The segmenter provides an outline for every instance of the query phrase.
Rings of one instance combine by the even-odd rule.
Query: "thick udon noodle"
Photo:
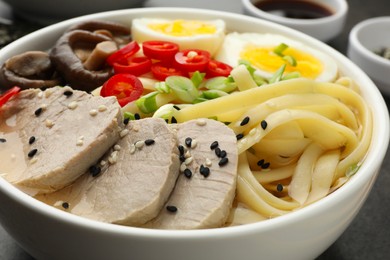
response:
[[[216,118],[225,122],[231,122],[227,125],[238,135],[243,133],[243,138],[238,141],[239,159],[236,202],[228,221],[227,225],[245,224],[282,215],[306,206],[326,196],[346,182],[354,173],[361,163],[368,149],[370,143],[372,127],[371,111],[360,95],[356,86],[350,78],[341,78],[334,83],[326,83],[300,78],[280,82],[251,89],[187,107],[175,112],[175,118],[180,122],[202,117]],[[258,165],[259,160],[270,165],[265,169]],[[245,117],[249,117],[250,121],[242,126],[241,123]]]

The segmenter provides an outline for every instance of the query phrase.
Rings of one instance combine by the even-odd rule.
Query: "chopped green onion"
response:
[[[190,79],[187,78],[182,76],[168,76],[165,81],[177,98],[184,102],[189,103],[191,103],[200,95],[198,90]]]
[[[284,55],[283,52],[290,46],[286,45],[288,44],[282,43],[280,44],[276,47],[274,48],[273,52],[277,55],[281,57],[285,56]]]
[[[207,101],[209,100],[205,98],[200,96],[201,97],[197,97],[195,100],[194,98],[193,104],[201,103],[202,102]]]
[[[295,71],[284,75],[281,80],[287,80],[297,78],[298,78],[302,75],[299,72]]]
[[[139,109],[144,113],[147,114],[155,112],[158,108],[157,102],[156,101],[156,97],[159,93],[160,92],[156,91],[143,96],[136,101],[136,104]]]
[[[290,65],[295,67],[297,64],[297,62],[295,58],[289,55],[285,55],[284,57],[283,55],[283,60],[287,61]]]
[[[173,115],[175,111],[174,105],[172,104],[166,104],[160,107],[160,108],[156,110],[152,117],[155,118],[157,118],[170,119]]]
[[[228,95],[226,92],[219,90],[206,90],[208,91],[203,91],[202,96],[207,99],[208,99],[208,100],[217,98]]]
[[[162,93],[166,93],[167,94],[171,92],[170,88],[169,88],[165,82],[158,82],[155,84],[155,88],[158,92]]]
[[[135,120],[135,115],[132,113],[128,112],[124,112],[124,119]]]
[[[286,67],[286,64],[283,64],[273,75],[269,80],[269,82],[270,84],[275,83],[281,81],[282,77]]]
[[[261,76],[256,73],[257,70],[251,65],[249,61],[245,60],[239,60],[239,64],[241,65],[241,64],[245,65],[250,74],[257,85],[258,86],[260,86],[267,83],[265,79]],[[229,76],[229,79],[230,77],[232,81],[234,81],[233,77]]]
[[[347,170],[345,175],[347,176],[345,177],[350,177],[352,176],[359,170],[360,166],[361,165],[355,164],[351,165]]]
[[[205,76],[205,73],[201,73],[198,71],[196,71],[192,74],[191,79],[192,82],[196,88],[200,88],[199,87],[203,80]]]
[[[237,88],[237,86],[232,77],[231,79],[227,77],[219,76],[220,77],[216,77],[206,80],[204,84],[204,87],[210,90],[218,90],[223,91],[227,93],[229,93],[233,91]]]

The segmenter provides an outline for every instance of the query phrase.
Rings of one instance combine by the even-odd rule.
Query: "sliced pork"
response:
[[[92,166],[88,172],[77,180],[74,184],[60,191],[45,195],[39,196],[36,198],[50,204],[77,215],[104,222],[135,226],[141,225],[157,216],[170,194],[175,184],[179,171],[179,159],[176,136],[162,119],[149,118],[135,121],[130,121],[123,133],[125,134],[97,165]]]
[[[5,141],[0,144],[0,172],[4,178],[30,194],[52,192],[68,185],[80,176],[106,152],[120,137],[122,118],[119,105],[114,97],[110,98],[95,97],[83,91],[76,91],[68,87],[55,87],[44,90],[36,89],[24,90],[0,108],[0,137]]]
[[[236,185],[238,156],[237,153],[236,137],[233,131],[223,124],[215,120],[203,119],[199,119],[183,123],[175,126],[180,147],[181,167],[181,173],[178,178],[176,185],[168,201],[157,217],[153,220],[144,226],[150,228],[169,229],[197,229],[221,227],[225,222],[229,214],[235,194]]]

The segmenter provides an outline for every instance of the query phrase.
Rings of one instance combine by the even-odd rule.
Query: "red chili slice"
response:
[[[190,72],[198,71],[203,72],[206,70],[208,62],[210,61],[210,53],[207,51],[195,49],[188,49],[179,52],[175,54],[175,65],[178,69],[183,71]]]
[[[213,77],[222,76],[226,77],[229,76],[233,68],[229,65],[225,63],[218,61],[214,60],[210,60],[207,66],[206,75],[209,78]]]
[[[146,41],[142,43],[142,46],[144,55],[152,59],[160,60],[164,61],[169,60],[173,60],[173,59],[175,55],[179,50],[179,45],[175,43],[164,41]]]
[[[107,63],[112,66],[116,62],[120,62],[124,60],[138,52],[140,49],[140,47],[137,42],[133,41],[132,41],[120,49],[109,56],[106,60]]]
[[[150,59],[148,57],[142,56],[134,56],[136,57],[131,57],[126,59],[119,62],[114,62],[113,66],[115,74],[122,73],[127,73],[132,74],[136,76],[140,76],[141,75],[149,72],[151,68],[152,63]]]
[[[116,96],[119,104],[123,107],[128,103],[132,101],[137,100],[142,94],[144,89],[141,81],[135,76],[131,74],[115,74],[104,83],[100,93],[102,97],[111,96]]]
[[[10,89],[0,96],[0,107],[1,107],[6,103],[7,103],[8,100],[15,95],[20,92],[21,88],[20,88],[16,86],[14,86],[14,87]]]
[[[185,73],[172,66],[166,65],[165,63],[159,62],[158,63],[154,63],[151,67],[151,70],[153,75],[157,80],[164,81],[169,76],[185,76]]]

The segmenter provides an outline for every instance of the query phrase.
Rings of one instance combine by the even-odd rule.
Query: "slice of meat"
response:
[[[68,87],[55,87],[44,90],[36,89],[24,90],[0,108],[0,137],[6,140],[0,147],[0,171],[5,179],[31,194],[56,191],[71,183],[80,176],[93,164],[118,140],[122,122],[120,107],[115,98],[109,98],[95,97],[83,91],[75,91]]]
[[[214,120],[206,119],[199,119],[176,125],[178,139],[184,150],[182,150],[182,160],[181,173],[178,178],[176,185],[166,205],[155,219],[145,225],[144,227],[166,229],[192,229],[213,228],[222,226],[225,222],[229,214],[235,194],[236,184],[238,156],[237,153],[236,137],[233,131],[222,123]],[[218,142],[218,146],[211,150],[210,145],[216,141]],[[220,151],[219,156],[216,155],[216,151]],[[192,173],[190,177],[189,169]]]
[[[149,118],[135,121],[130,121],[128,125],[129,133],[118,142],[111,151],[109,151],[98,165],[91,168],[90,172],[82,176],[72,185],[57,192],[36,197],[48,204],[57,206],[74,214],[96,220],[105,222],[135,226],[141,225],[157,216],[162,207],[168,198],[175,184],[179,170],[179,161],[176,136],[162,119]],[[65,202],[65,209],[61,206]]]

